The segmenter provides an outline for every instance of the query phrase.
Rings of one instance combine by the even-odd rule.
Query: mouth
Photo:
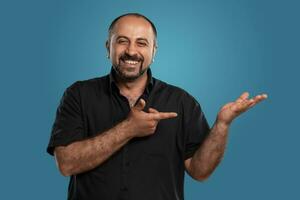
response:
[[[139,62],[140,61],[128,60],[124,60],[125,63],[132,65],[138,64]]]
[[[120,59],[122,63],[127,65],[128,66],[135,66],[140,63],[140,61],[134,60],[129,60],[125,59],[127,60],[123,59]]]

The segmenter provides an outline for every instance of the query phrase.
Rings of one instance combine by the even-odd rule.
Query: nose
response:
[[[126,49],[126,52],[127,54],[133,56],[131,55],[136,55],[137,53],[137,51],[135,45],[132,43],[128,44],[128,45]]]

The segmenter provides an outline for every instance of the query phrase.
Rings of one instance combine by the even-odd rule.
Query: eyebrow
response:
[[[125,39],[129,40],[129,38],[125,36],[118,36],[116,39],[116,40],[121,39]]]

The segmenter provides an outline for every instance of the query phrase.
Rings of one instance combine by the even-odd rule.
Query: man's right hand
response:
[[[159,121],[165,119],[176,117],[177,113],[167,112],[159,112],[151,107],[147,112],[143,112],[146,102],[141,99],[131,110],[126,120],[125,120],[108,130],[100,133],[93,137],[74,142],[66,146],[62,145],[55,148],[54,153],[59,169],[64,176],[68,176],[85,172],[94,168],[100,165],[134,137],[141,137],[153,134]]]
[[[130,136],[135,137],[142,137],[150,135],[154,133],[156,129],[157,125],[160,120],[165,119],[173,118],[177,116],[177,113],[173,112],[160,112],[152,108],[149,108],[148,113],[143,111],[144,108],[146,104],[144,100],[140,99],[137,104],[133,107],[132,107],[130,112],[126,121],[128,122],[129,128],[132,135]]]

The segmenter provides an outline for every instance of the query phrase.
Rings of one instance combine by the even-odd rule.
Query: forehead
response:
[[[125,36],[132,39],[139,38],[154,39],[154,34],[151,25],[148,21],[141,17],[131,16],[127,16],[120,18],[116,23],[112,32],[112,37]]]

